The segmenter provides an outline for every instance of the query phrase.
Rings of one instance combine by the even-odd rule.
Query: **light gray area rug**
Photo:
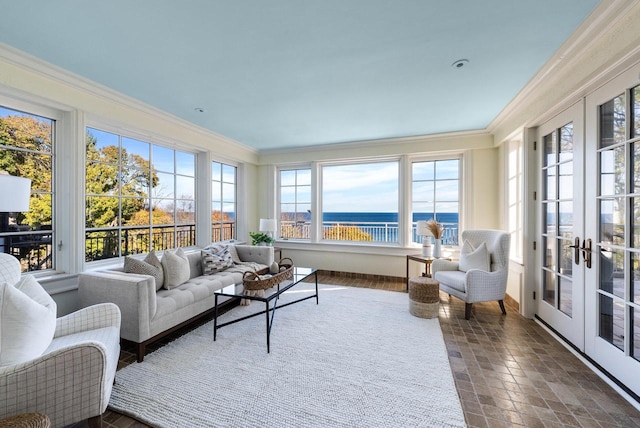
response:
[[[464,418],[452,375],[438,319],[421,319],[409,315],[407,293],[334,286],[321,286],[319,306],[311,299],[277,310],[271,337],[271,354],[266,353],[265,320],[263,315],[218,329],[217,341],[213,342],[213,322],[208,323],[145,357],[144,362],[131,364],[118,372],[109,407],[153,426],[166,427],[465,427]],[[254,302],[249,306],[235,308],[220,318],[223,322],[263,309],[265,305]],[[294,287],[282,299],[297,299],[305,292]]]

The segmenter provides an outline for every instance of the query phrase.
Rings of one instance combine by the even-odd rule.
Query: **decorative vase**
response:
[[[441,256],[441,245],[442,243],[440,238],[434,238],[434,243],[432,255],[435,258],[440,258]]]

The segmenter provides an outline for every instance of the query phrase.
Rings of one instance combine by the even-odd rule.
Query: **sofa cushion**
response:
[[[484,271],[490,271],[490,256],[486,245],[483,241],[477,248],[473,248],[469,242],[465,240],[462,248],[460,254],[459,270],[465,272],[466,272],[472,269],[478,269]]]
[[[157,257],[153,249],[145,258],[143,261],[126,255],[124,262],[124,271],[127,273],[132,273],[149,275],[154,277],[156,290],[158,290],[164,286],[164,271],[161,262]]]
[[[190,264],[182,248],[178,248],[175,252],[168,250],[164,252],[161,261],[164,271],[164,288],[169,290],[176,287],[190,279]]]
[[[441,285],[445,285],[463,293],[467,292],[466,291],[465,282],[466,273],[461,271],[437,271],[434,277]]]
[[[22,363],[38,357],[47,349],[53,338],[56,326],[56,304],[53,300],[32,275],[25,275],[14,286],[6,283],[0,284],[0,366],[12,365]]]

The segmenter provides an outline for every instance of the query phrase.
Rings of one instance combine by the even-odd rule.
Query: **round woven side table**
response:
[[[43,414],[37,413],[27,413],[23,414],[20,414],[5,418],[0,420],[0,428],[8,427],[17,428],[49,428],[51,424],[49,417]]]
[[[434,318],[438,317],[439,307],[439,282],[434,279],[426,277],[416,277],[409,280],[409,309],[411,314],[417,317],[426,318]]]

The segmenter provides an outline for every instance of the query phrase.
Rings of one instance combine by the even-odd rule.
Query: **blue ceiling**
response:
[[[484,129],[517,94],[597,5],[597,0],[314,0],[115,0],[105,1],[67,0],[0,1],[0,41],[146,103],[259,150]],[[469,63],[459,69],[451,65],[458,59],[469,59]]]

